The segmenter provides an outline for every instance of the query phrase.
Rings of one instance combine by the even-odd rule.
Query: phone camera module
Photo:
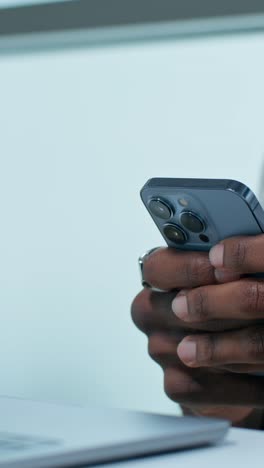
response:
[[[205,227],[203,222],[198,216],[191,212],[183,212],[181,216],[181,222],[184,227],[188,230],[193,233],[200,233],[205,230],[204,229]]]
[[[164,233],[167,238],[167,239],[176,244],[183,244],[187,241],[187,237],[185,233],[179,226],[171,224],[169,224],[164,227]]]
[[[157,198],[156,199],[152,199],[149,203],[148,206],[150,210],[153,215],[164,220],[166,220],[170,219],[172,215],[172,211],[168,204],[167,204],[163,201]]]
[[[189,203],[187,199],[182,197],[183,198],[179,198],[178,200],[178,203],[182,206],[186,208],[186,206],[187,208]]]

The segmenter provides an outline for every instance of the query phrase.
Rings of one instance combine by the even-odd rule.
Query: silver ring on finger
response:
[[[148,256],[152,254],[152,253],[160,248],[161,247],[156,247],[149,250],[139,257],[138,262],[140,271],[141,281],[142,286],[147,289],[151,289],[153,292],[157,292],[164,293],[168,292],[167,290],[163,290],[158,288],[152,287],[144,278],[144,273],[143,269],[144,265],[144,262]]]

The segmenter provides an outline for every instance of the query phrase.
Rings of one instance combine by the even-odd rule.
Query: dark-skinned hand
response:
[[[163,368],[165,379],[165,390],[170,397],[186,406],[183,395],[189,395],[190,384],[206,374],[207,382],[216,382],[216,376],[223,375],[237,379],[237,393],[241,392],[238,373],[264,372],[264,283],[262,279],[248,276],[264,271],[264,235],[227,239],[211,249],[210,253],[184,252],[166,248],[155,251],[144,262],[144,278],[152,287],[172,291],[167,293],[155,293],[145,288],[135,299],[132,305],[132,316],[135,323],[148,337],[150,354]],[[230,418],[232,402],[229,402],[227,408],[221,406],[220,413],[236,422],[244,419],[255,406],[238,409],[235,403],[235,416]],[[203,408],[200,412],[219,416],[219,410],[200,402],[198,406]],[[193,397],[190,403],[187,399],[187,406],[193,411]],[[170,391],[175,387],[182,391]]]

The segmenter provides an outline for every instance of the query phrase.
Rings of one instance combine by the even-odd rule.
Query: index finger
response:
[[[216,283],[214,272],[214,268],[209,260],[209,256],[207,252],[188,252],[180,251],[174,248],[159,248],[145,258],[143,266],[143,272],[144,280],[152,287],[163,290],[167,290],[191,288]]]

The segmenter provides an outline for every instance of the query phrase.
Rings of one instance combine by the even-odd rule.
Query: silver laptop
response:
[[[90,409],[79,407],[37,402],[5,397],[0,397],[0,467],[11,468],[33,468],[51,467],[86,466],[145,455],[143,456],[186,448],[216,443],[226,434],[229,425],[226,421],[201,418],[167,416],[113,409]]]

